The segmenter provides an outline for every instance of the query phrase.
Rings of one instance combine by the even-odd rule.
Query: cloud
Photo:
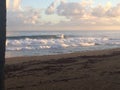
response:
[[[70,20],[68,21],[63,21],[62,24],[61,23],[61,21],[59,24],[62,25],[65,24],[63,25],[73,26],[77,25],[81,26],[90,25],[99,25],[97,26],[106,25],[112,25],[116,24],[116,23],[120,25],[120,4],[116,5],[117,6],[112,6],[112,3],[108,2],[108,3],[105,4],[107,5],[96,5],[98,6],[94,5],[94,4],[93,0],[84,0],[80,2],[60,2],[56,8],[54,7],[54,8],[53,12],[48,14],[48,15],[51,14],[56,14],[60,16],[64,16]],[[54,6],[53,4],[51,5]],[[48,8],[50,8],[49,6]]]
[[[38,10],[36,9],[30,8],[26,10],[25,9],[24,14],[23,12],[20,16],[23,20],[24,24],[37,24],[38,23],[40,18],[41,18],[40,13],[41,12],[38,8]]]
[[[87,15],[96,17],[101,17],[112,16],[110,17],[120,16],[120,4],[116,5],[117,6],[112,6],[112,5],[109,1],[106,5],[102,6],[104,5],[93,6],[93,0],[84,0],[80,2],[68,2],[65,0],[55,0],[46,10],[46,14],[57,14],[61,16],[72,17],[77,17],[75,16],[83,17]],[[59,2],[61,3],[58,3]]]
[[[92,14],[93,16],[98,17],[104,17],[106,14],[106,10],[107,12],[106,8],[101,5],[98,6],[94,8],[93,7]]]
[[[100,5],[96,7],[94,7],[92,11],[92,15],[96,17],[108,17],[109,19],[109,17],[113,18],[116,17],[120,17],[120,4],[116,5],[117,6],[112,7],[111,3],[108,3],[104,6]]]
[[[24,24],[36,24],[38,21],[40,17],[40,10],[39,9],[35,9],[30,7],[31,8],[25,8],[21,9],[21,0],[7,0],[7,4],[8,12],[7,11],[8,24],[12,24],[10,25],[14,24],[13,25],[19,24],[23,25]]]
[[[27,9],[15,11],[8,11],[7,14],[7,25],[8,29],[12,29],[15,28],[13,29],[17,28],[18,29],[19,28],[33,26],[41,23],[39,21],[41,17],[40,15],[41,13],[39,12],[42,12],[38,9],[31,8],[27,8]]]
[[[59,5],[59,3],[64,3],[68,0],[54,0],[54,2],[52,2],[46,10],[45,13],[49,15],[52,14],[54,14],[55,13],[57,9],[57,5]]]
[[[118,4],[117,5],[117,6],[111,8],[107,11],[107,15],[111,17],[120,17],[120,3]]]
[[[69,18],[69,17],[74,16],[78,16],[78,15],[82,17],[83,16],[86,14],[85,9],[86,8],[82,8],[84,7],[79,3],[61,3],[57,8],[57,14],[61,16],[65,16]]]
[[[10,4],[10,0],[6,0],[6,5],[7,9],[8,9],[10,5],[8,4]]]
[[[70,18],[74,16],[77,17],[78,16],[83,17],[89,14],[89,11],[87,11],[91,8],[92,0],[85,1],[79,2],[68,2],[65,0],[60,0],[59,4],[57,7],[55,3],[57,2],[56,1],[51,4],[46,10],[46,12],[50,11],[48,12],[50,13],[45,13],[49,15],[50,14],[54,14],[55,13],[59,15],[60,16],[67,16],[65,17]]]
[[[22,9],[21,8],[21,0],[6,0],[6,5],[7,9],[14,10]]]
[[[57,4],[59,1],[60,0],[56,0],[52,3],[51,4],[48,8],[47,8],[45,13],[48,14],[53,14],[55,12]]]
[[[92,29],[94,28],[104,26],[102,27],[109,26],[120,26],[120,4],[114,5],[114,6],[109,2],[105,4],[107,5],[100,4],[98,5],[94,4],[93,0],[83,0],[79,2],[75,1],[70,2],[69,0],[55,0],[47,7],[41,11],[41,9],[30,8],[24,7],[26,8],[21,7],[21,0],[7,0],[7,5],[8,11],[7,16],[8,20],[7,24],[10,30],[10,28],[25,28],[26,26],[26,29],[31,27],[32,28],[34,27],[44,29],[59,29],[63,28],[64,30],[69,29],[76,29],[74,28],[80,29],[84,29],[88,27]]]
[[[14,0],[13,5],[13,9],[16,10],[21,8],[20,4],[21,2],[21,0]]]

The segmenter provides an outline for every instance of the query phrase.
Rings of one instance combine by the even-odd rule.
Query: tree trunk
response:
[[[6,0],[0,0],[0,90],[4,90],[4,71],[5,57],[5,48],[6,34]]]

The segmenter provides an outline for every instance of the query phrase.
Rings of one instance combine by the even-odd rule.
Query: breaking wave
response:
[[[10,36],[6,38],[9,39],[14,39],[12,40],[16,39],[20,39],[18,40],[23,39],[27,39],[25,38],[34,39],[62,39],[67,37],[71,37],[70,36],[66,36],[63,34],[58,34],[56,35],[36,35],[28,36],[30,35],[26,36]]]
[[[7,37],[6,46],[7,48],[5,49],[9,51],[13,51],[16,50],[14,51],[27,50],[32,50],[47,49],[56,49],[76,47],[90,47],[98,45],[120,45],[120,40],[110,39],[106,37],[81,37],[69,36],[62,34],[59,34],[55,35],[44,35],[28,36],[17,36]]]

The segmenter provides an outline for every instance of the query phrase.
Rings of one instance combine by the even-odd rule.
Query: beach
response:
[[[30,56],[18,57],[6,58],[5,71],[5,90],[120,90],[120,47],[115,49],[98,50],[90,51],[78,52],[66,54],[49,55],[37,56]]]

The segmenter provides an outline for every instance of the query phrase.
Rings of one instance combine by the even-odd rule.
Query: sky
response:
[[[40,30],[38,31],[50,30],[54,31],[55,30],[65,30],[63,31],[70,30],[120,30],[120,0],[7,0],[7,30],[11,30],[15,31],[19,30],[23,31],[24,30]]]

